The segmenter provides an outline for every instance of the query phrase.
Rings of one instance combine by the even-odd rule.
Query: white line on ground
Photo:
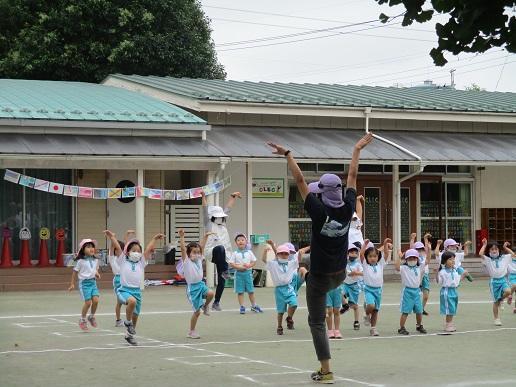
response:
[[[310,373],[313,371],[297,371],[275,372],[271,373],[251,374],[240,374],[234,376],[262,385],[289,385],[306,384],[313,383],[309,380],[303,381],[290,381],[282,383],[283,382],[274,381],[274,383],[270,383],[257,380],[256,381],[256,377],[263,376],[275,376],[297,374],[303,374]],[[335,376],[335,379],[339,381],[347,381],[349,382],[372,387],[382,387],[385,385],[377,384],[373,384],[350,378],[346,378]]]
[[[516,385],[516,379],[509,379],[507,380],[485,381],[470,381],[454,383],[445,385],[445,387],[465,387],[479,385],[502,385],[506,384],[512,386]]]

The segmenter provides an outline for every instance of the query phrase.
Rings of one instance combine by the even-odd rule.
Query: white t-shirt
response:
[[[78,272],[78,279],[80,280],[91,279],[95,278],[95,275],[97,271],[99,262],[97,258],[85,258],[77,260],[77,261],[73,270]]]
[[[509,254],[505,254],[496,259],[492,259],[489,257],[484,255],[484,259],[483,264],[485,266],[488,273],[491,278],[499,278],[504,277],[507,275],[509,264],[512,260],[512,256]]]
[[[149,262],[142,257],[139,262],[132,262],[123,254],[116,258],[116,262],[119,266],[120,270],[120,282],[122,286],[126,287],[137,288],[141,287],[144,276],[144,270],[148,263]]]
[[[463,252],[456,252],[455,255],[455,263],[454,267],[457,269],[462,266],[462,262],[463,262],[465,255],[465,253]],[[436,259],[439,263],[440,265],[441,261],[442,255],[444,251],[442,253],[441,251],[437,257],[436,255]]]
[[[425,274],[429,274],[429,265],[425,265],[426,259],[426,257],[424,256],[420,256],[419,258],[419,262],[421,267],[424,267],[424,272]]]
[[[455,268],[451,269],[444,268],[439,271],[438,276],[438,282],[441,286],[442,287],[450,287],[455,288],[459,286],[461,278],[461,276],[457,271]]]
[[[419,288],[421,283],[421,266],[408,267],[410,266],[403,264],[400,267],[401,282],[403,286],[411,288]]]
[[[241,250],[236,250],[229,256],[228,263],[234,263],[232,264],[242,265],[251,263],[256,261],[256,258],[252,251],[248,250],[240,251]],[[252,269],[247,269],[250,270]]]
[[[362,223],[361,219],[357,217],[356,221],[351,220],[348,235],[348,239],[350,244],[352,244],[357,241],[361,243],[362,247],[364,243],[363,233],[362,232],[361,226],[362,228]]]
[[[369,265],[364,259],[363,264],[363,280],[365,285],[373,287],[383,287],[383,278],[384,268],[387,263],[382,257],[375,265]]]
[[[509,261],[508,269],[508,273],[511,274],[516,274],[516,258],[512,258],[510,262]]]
[[[344,283],[349,284],[349,285],[354,284],[363,280],[363,276],[351,276],[350,273],[358,271],[362,273],[363,273],[364,270],[359,258],[356,258],[353,262],[348,260],[348,262],[346,268],[346,277],[344,281]]]
[[[195,260],[191,260],[190,258],[186,258],[183,262],[183,274],[187,283],[190,284],[201,282],[203,278],[203,270],[202,261],[204,260],[204,256],[199,259]]]
[[[286,262],[288,263],[280,263],[277,259],[273,259],[275,260],[267,261],[266,268],[269,272],[271,276],[272,281],[275,287],[280,286],[287,285],[291,283],[294,273],[296,273],[299,266],[298,260],[291,259]]]
[[[112,270],[113,274],[118,275],[120,272],[120,268],[117,262],[116,263],[117,256],[110,255],[109,257],[108,255],[108,261]]]

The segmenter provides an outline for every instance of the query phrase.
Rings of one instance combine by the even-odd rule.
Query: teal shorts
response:
[[[91,279],[79,280],[79,290],[82,300],[85,301],[91,300],[94,296],[98,296],[100,295],[95,278]]]
[[[457,312],[458,302],[458,295],[457,288],[451,287],[443,287],[440,291],[440,315],[446,315],[455,316]]]
[[[133,297],[136,301],[136,305],[135,309],[133,313],[139,316],[141,309],[141,303],[142,297],[140,288],[136,288],[120,286],[116,291],[117,297],[121,304],[127,305],[129,297]]]
[[[252,274],[252,270],[248,270],[243,272],[239,271],[235,271],[234,285],[235,293],[239,294],[246,293],[254,293],[254,288]]]
[[[364,290],[364,294],[365,304],[368,305],[375,305],[375,311],[379,311],[381,306],[382,292],[382,287],[374,287],[366,285],[365,284]]]
[[[113,288],[116,295],[116,291],[121,285],[120,278],[120,274],[115,274],[113,278]]]
[[[343,292],[346,297],[348,300],[349,304],[351,304],[358,305],[358,301],[361,290],[361,286],[359,282],[352,284],[343,283],[344,290]]]
[[[425,273],[423,277],[421,286],[420,287],[421,290],[425,290],[429,291],[430,289],[430,284],[429,273]]]
[[[291,284],[284,285],[275,287],[275,294],[276,308],[278,313],[285,313],[287,310],[287,305],[296,308],[298,305],[296,290],[292,286]]]
[[[401,304],[400,309],[401,313],[405,314],[409,314],[413,312],[417,314],[423,313],[423,308],[421,298],[421,292],[419,288],[414,288],[404,287],[402,291]]]
[[[291,283],[291,285],[294,289],[296,293],[297,294],[300,288],[303,284],[305,281],[298,273],[294,273]]]
[[[516,273],[513,273],[509,274],[509,282],[511,286],[516,285]]]
[[[204,282],[205,281],[201,281],[196,283],[191,284],[187,284],[187,291],[186,289],[188,299],[191,304],[194,311],[198,311],[204,304],[209,290],[207,286]]]
[[[343,287],[339,286],[338,287],[334,289],[327,292],[326,297],[326,304],[327,308],[339,308],[339,310],[342,306],[342,288]]]
[[[492,299],[494,303],[503,299],[503,294],[505,290],[510,288],[510,287],[505,277],[500,277],[502,278],[491,278],[489,283]]]

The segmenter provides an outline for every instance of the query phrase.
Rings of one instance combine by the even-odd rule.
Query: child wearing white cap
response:
[[[455,267],[460,276],[464,272],[466,273],[465,277],[469,282],[473,282],[473,277],[462,267],[462,263],[464,260],[465,256],[469,254],[469,247],[473,243],[470,241],[466,241],[464,244],[464,250],[460,251],[462,246],[452,238],[449,238],[444,241],[438,240],[436,245],[435,254],[436,259],[440,264],[442,252],[440,252],[440,246],[443,245],[444,251],[448,251],[455,254]]]
[[[346,266],[346,275],[343,286],[343,292],[347,299],[351,309],[353,309],[354,315],[354,320],[353,327],[355,331],[360,329],[358,302],[359,296],[362,290],[363,267],[359,258],[359,248],[355,245],[350,243],[348,247],[348,262]],[[331,339],[331,335],[335,332],[329,332],[329,336]],[[339,307],[339,314],[340,312],[340,305]],[[328,297],[327,299],[327,305],[328,303]]]
[[[423,308],[420,293],[420,288],[424,274],[424,270],[419,261],[419,253],[414,249],[409,249],[403,254],[400,250],[395,263],[395,270],[400,273],[403,288],[400,303],[400,310],[401,312],[399,334],[406,335],[410,333],[406,330],[405,325],[408,315],[413,312],[416,314],[416,330],[423,335],[427,333],[422,323]],[[424,264],[428,266],[428,259]],[[429,256],[429,249],[427,253]]]
[[[70,291],[74,289],[76,277],[78,280],[78,286],[81,297],[84,302],[81,313],[81,317],[79,321],[79,326],[83,331],[88,331],[87,321],[89,321],[92,327],[97,327],[97,323],[95,317],[95,313],[97,309],[99,297],[100,294],[97,287],[96,279],[100,279],[100,275],[98,271],[99,263],[95,254],[97,242],[91,239],[83,239],[79,244],[78,252],[75,259],[76,263],[73,269],[71,283],[68,289]],[[91,307],[90,314],[86,320],[86,316]]]
[[[423,315],[428,315],[428,313],[425,309],[429,296],[430,288],[429,265],[426,265],[427,254],[425,246],[429,244],[429,240],[431,237],[430,233],[425,234],[423,238],[425,243],[419,241],[415,241],[417,234],[413,232],[410,237],[410,248],[418,251],[419,255],[419,260],[420,264],[424,266],[424,274],[421,285],[423,309]],[[428,259],[430,260],[430,256]]]

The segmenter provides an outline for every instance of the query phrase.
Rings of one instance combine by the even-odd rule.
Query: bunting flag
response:
[[[150,188],[139,186],[135,187],[115,188],[97,188],[69,185],[49,181],[21,174],[6,168],[4,176],[4,180],[43,192],[47,192],[72,197],[99,199],[116,199],[121,198],[144,197],[156,200],[187,200],[201,197],[203,192],[208,196],[222,191],[231,184],[231,177],[229,176],[220,181],[215,182],[201,187],[177,190],[165,190],[154,188]]]

